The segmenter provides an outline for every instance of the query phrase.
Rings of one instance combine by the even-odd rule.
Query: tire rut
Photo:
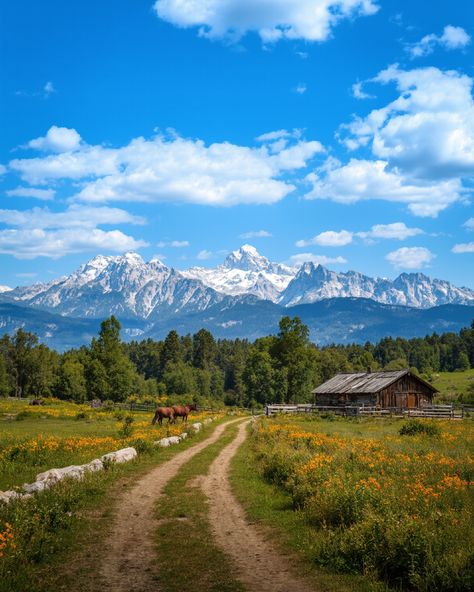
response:
[[[228,425],[243,420],[237,419],[218,425],[210,436],[203,441],[174,456],[169,460],[153,469],[137,481],[135,485],[122,496],[117,506],[113,523],[100,563],[97,590],[112,590],[116,592],[155,592],[159,587],[158,578],[159,570],[154,543],[154,534],[158,524],[155,514],[155,505],[168,481],[174,477],[182,466],[198,453],[219,439]]]
[[[236,567],[236,576],[250,592],[314,592],[314,586],[294,573],[289,559],[274,548],[255,526],[249,523],[241,506],[233,495],[229,480],[229,471],[231,460],[246,438],[248,421],[239,426],[238,436],[214,459],[207,476],[202,481],[202,489],[210,501],[210,520],[217,545],[232,559]]]

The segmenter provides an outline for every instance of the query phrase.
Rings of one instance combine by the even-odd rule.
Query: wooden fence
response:
[[[265,411],[265,415],[304,413],[331,413],[337,415],[349,417],[360,416],[391,417],[406,417],[438,419],[462,419],[469,416],[474,416],[474,409],[467,407],[454,408],[452,405],[434,405],[414,409],[398,408],[384,408],[361,405],[326,406],[310,404],[275,404],[266,406]]]

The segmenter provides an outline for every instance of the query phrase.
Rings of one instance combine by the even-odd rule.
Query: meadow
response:
[[[433,373],[432,378],[432,385],[439,390],[439,394],[435,398],[436,402],[443,403],[462,403],[470,406],[474,406],[474,368],[468,370],[453,372],[443,372]]]
[[[368,581],[379,582],[396,589],[448,591],[472,589],[474,558],[473,508],[474,460],[473,455],[474,431],[472,422],[410,422],[367,419],[360,421],[331,418],[306,418],[294,416],[264,419],[254,428],[247,452],[247,464],[251,458],[260,478],[285,494],[291,505],[290,511],[303,523],[296,545],[316,567],[333,573],[363,575]],[[258,486],[246,493],[237,485],[237,492],[251,514],[258,515]],[[288,520],[281,516],[280,522],[283,526]],[[273,526],[279,521],[274,515]],[[297,538],[293,531],[288,537]],[[286,512],[281,506],[279,514]]]

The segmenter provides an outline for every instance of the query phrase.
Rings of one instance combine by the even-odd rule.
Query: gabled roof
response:
[[[404,376],[411,372],[407,370],[360,373],[342,373],[338,374],[312,391],[313,394],[348,394],[377,393],[386,388]],[[415,375],[412,375],[418,380],[428,387],[434,392],[437,390],[432,385]]]

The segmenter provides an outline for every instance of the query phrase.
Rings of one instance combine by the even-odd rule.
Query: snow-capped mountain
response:
[[[302,265],[299,269],[271,262],[250,245],[246,245],[230,253],[222,264],[213,269],[197,267],[182,271],[167,266],[157,258],[146,263],[137,253],[127,253],[121,256],[98,256],[90,260],[69,276],[60,278],[49,283],[17,288],[2,292],[1,301],[32,307],[70,317],[98,319],[114,314],[124,318],[145,320],[150,323],[180,315],[202,312],[215,305],[230,306],[234,303],[251,303],[257,300],[269,301],[284,307],[313,303],[332,298],[365,298],[384,304],[393,304],[419,308],[428,308],[445,304],[474,304],[474,290],[455,287],[447,281],[432,279],[420,273],[402,274],[394,280],[372,278],[353,271],[339,273],[309,262]]]
[[[474,290],[456,287],[444,280],[432,279],[421,273],[403,273],[393,281],[381,278],[372,278],[353,271],[342,273],[331,271],[319,265],[309,262],[303,264],[282,294],[278,301],[281,305],[290,306],[316,302],[327,298],[342,297],[368,298],[384,304],[394,304],[420,308],[428,308],[445,304],[474,304]]]
[[[12,289],[11,287],[4,285],[0,285],[0,293],[3,293],[11,291]]]
[[[214,269],[194,267],[180,273],[189,278],[197,279],[218,292],[231,296],[249,294],[264,300],[277,301],[281,293],[287,286],[296,273],[295,269],[282,264],[273,263],[263,256],[251,245],[243,245],[240,249],[232,252],[227,256],[223,264]]]
[[[184,277],[179,271],[168,267],[156,258],[147,263],[136,253],[127,253],[122,256],[98,256],[86,263],[69,276],[49,283],[18,288],[8,293],[8,300],[59,313],[66,316],[97,318],[114,314],[129,317],[137,317],[151,320],[159,314],[171,314],[180,312],[184,307],[188,313],[201,310],[221,301],[224,296],[205,286],[202,282]]]

